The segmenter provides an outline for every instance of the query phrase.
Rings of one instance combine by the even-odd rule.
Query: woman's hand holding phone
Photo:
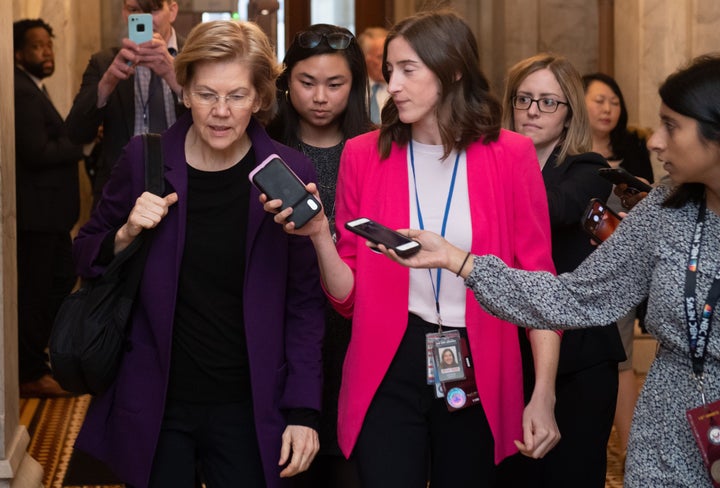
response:
[[[418,252],[405,258],[400,257],[393,251],[378,245],[378,249],[391,259],[407,267],[416,268],[441,268],[446,269],[454,274],[458,273],[465,278],[472,268],[472,256],[466,260],[468,254],[465,250],[458,248],[436,233],[427,230],[407,229],[402,229],[397,231],[420,243],[421,247]]]
[[[263,205],[263,208],[266,212],[274,214],[274,221],[283,226],[284,231],[290,234],[308,236],[312,238],[322,233],[326,229],[329,234],[329,223],[324,211],[324,207],[311,219],[300,228],[295,228],[295,223],[288,220],[293,211],[293,207],[282,209],[283,203],[281,199],[268,200],[268,196],[263,193],[260,196],[260,201]],[[313,196],[322,203],[317,187],[315,183],[308,183],[304,188]]]

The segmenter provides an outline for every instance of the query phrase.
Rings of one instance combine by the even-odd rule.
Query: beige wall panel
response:
[[[640,44],[641,34],[639,28],[639,6],[637,0],[615,1],[614,14],[615,61],[614,65],[615,77],[623,93],[629,114],[629,125],[639,126],[639,86]]]
[[[716,0],[694,0],[692,3],[692,9],[691,55],[694,56],[710,52],[720,52],[720,1]]]
[[[505,53],[504,71],[520,60],[538,53],[541,35],[539,20],[540,16],[538,0],[508,0],[503,2],[504,28],[504,45],[497,46]]]
[[[596,0],[539,0],[539,42],[538,51],[550,51],[566,56],[581,74],[597,70],[598,52],[598,9]]]
[[[638,117],[641,125],[652,127],[656,126],[659,103],[657,92],[660,83],[672,72],[687,61],[690,55],[689,48],[688,2],[673,0],[645,0],[640,3],[639,29],[640,33],[640,59],[638,77]]]

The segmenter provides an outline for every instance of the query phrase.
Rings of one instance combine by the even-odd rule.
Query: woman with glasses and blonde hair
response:
[[[521,363],[517,327],[491,318],[479,308],[454,272],[410,271],[385,259],[343,224],[363,216],[395,229],[422,224],[441,233],[467,250],[493,249],[509,262],[526,269],[552,270],[546,197],[531,141],[500,128],[501,107],[480,70],[477,43],[468,25],[453,11],[425,11],[403,20],[392,28],[386,40],[383,66],[390,97],[384,108],[382,129],[347,140],[340,163],[336,203],[337,246],[327,216],[322,212],[299,230],[286,220],[292,210],[278,211],[281,200],[265,201],[266,210],[291,234],[310,235],[318,256],[325,291],[336,310],[352,319],[352,334],[344,365],[339,402],[338,439],[343,453],[356,459],[363,487],[374,488],[396,487],[425,488],[429,479],[432,488],[495,486],[495,464],[520,449],[529,456],[541,457],[557,442],[558,434],[553,416],[555,363],[559,341],[558,334],[536,331],[529,333],[538,365],[536,389],[524,412]],[[463,351],[464,385],[444,384],[429,363],[444,347]],[[452,343],[434,343],[438,333]],[[511,182],[522,181],[524,191],[517,191]]]
[[[342,27],[326,24],[316,24],[297,34],[288,49],[283,62],[283,72],[277,80],[279,111],[267,130],[273,138],[301,151],[311,159],[318,176],[317,184],[331,228],[335,233],[335,195],[340,157],[346,141],[373,128],[368,113],[368,79],[363,51],[350,31]],[[297,479],[298,487],[327,488],[341,487],[352,488],[359,484],[354,462],[345,460],[338,446],[337,437],[337,410],[342,368],[351,333],[350,321],[343,317],[328,304],[323,349],[323,408],[320,423],[320,451],[311,468]]]
[[[582,82],[579,74],[566,58],[554,54],[542,53],[519,62],[509,70],[503,101],[503,127],[529,137],[533,142],[542,171],[550,214],[553,260],[558,274],[573,270],[596,248],[579,225],[590,198],[608,199],[613,185],[598,175],[598,169],[609,166],[603,157],[591,151],[592,141]],[[515,485],[531,487],[604,487],[606,468],[606,447],[612,426],[618,385],[617,366],[625,357],[617,326],[568,331],[563,335],[558,365],[555,414],[561,436],[560,442],[544,459],[534,460],[517,457],[508,461],[501,471],[515,481]],[[531,358],[525,357],[524,366],[531,372],[533,366]],[[526,379],[532,380],[533,374],[526,374]]]
[[[255,23],[216,21],[196,25],[175,62],[176,77],[183,89],[183,102],[190,110],[162,135],[166,194],[158,196],[145,192],[143,142],[135,137],[126,147],[88,223],[80,231],[73,248],[79,274],[87,280],[101,275],[107,264],[141,234],[150,232],[147,261],[132,316],[127,349],[114,386],[93,400],[75,446],[105,462],[123,482],[132,487],[165,487],[194,486],[196,471],[206,486],[287,487],[289,477],[306,470],[318,450],[317,421],[321,404],[321,348],[324,307],[315,254],[310,239],[284,234],[258,202],[259,193],[247,180],[251,170],[271,154],[278,153],[304,181],[315,181],[313,166],[303,154],[271,140],[262,127],[274,115],[276,79],[280,72],[268,39]]]

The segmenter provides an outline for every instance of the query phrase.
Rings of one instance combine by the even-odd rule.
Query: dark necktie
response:
[[[51,98],[47,89],[45,85],[43,83],[41,89],[44,95],[50,100],[51,100]]]
[[[167,127],[164,100],[164,93],[162,79],[153,72],[152,71],[150,80],[148,94],[149,100],[148,104],[149,120],[149,130],[153,133],[162,133]]]

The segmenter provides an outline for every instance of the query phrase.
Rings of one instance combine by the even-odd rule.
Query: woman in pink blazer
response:
[[[456,486],[493,486],[496,463],[519,450],[532,457],[542,457],[560,438],[553,416],[555,371],[560,340],[556,334],[532,330],[530,334],[537,368],[536,387],[524,413],[521,363],[517,326],[495,319],[482,311],[455,273],[406,269],[366,245],[366,241],[343,228],[344,222],[365,216],[393,228],[420,227],[436,231],[469,252],[495,253],[514,266],[534,270],[552,270],[547,200],[532,141],[500,129],[501,109],[479,67],[476,41],[467,25],[454,12],[425,12],[401,21],[391,31],[385,44],[384,69],[391,98],[382,112],[383,128],[348,141],[341,160],[336,202],[338,240],[336,248],[323,213],[299,230],[286,220],[292,209],[278,213],[275,218],[289,232],[310,236],[317,252],[325,290],[336,309],[353,320],[352,337],[344,365],[339,408],[339,444],[346,456],[356,455],[364,487],[425,487],[429,477],[432,488]],[[428,350],[426,335],[440,331],[454,333],[470,347],[463,359],[467,378],[460,393],[443,383],[447,398],[438,397],[439,386],[428,380]],[[277,212],[280,200],[266,201],[265,210]]]

